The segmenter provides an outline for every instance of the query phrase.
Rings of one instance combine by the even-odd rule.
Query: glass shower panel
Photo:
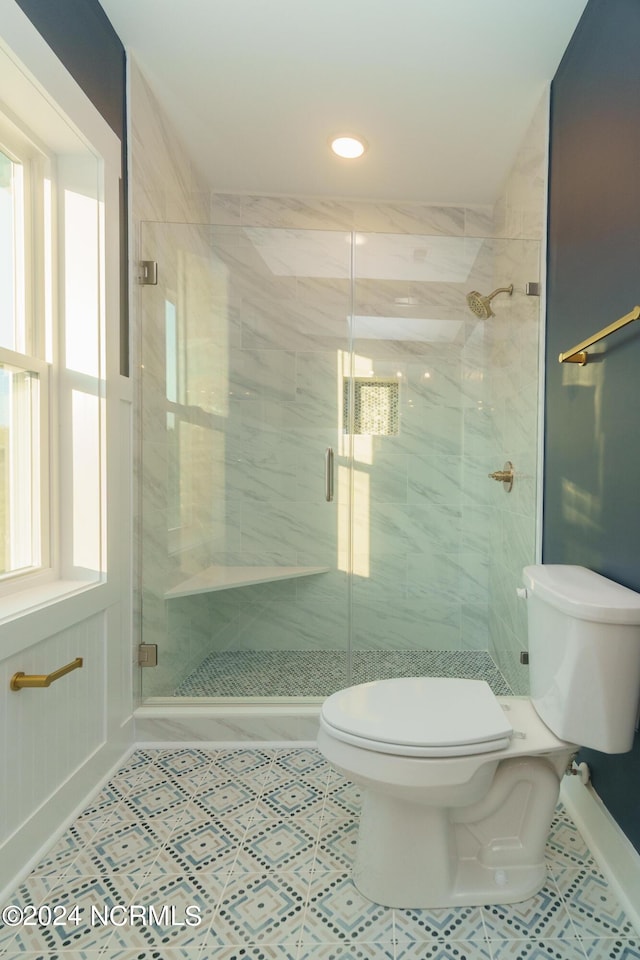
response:
[[[349,562],[350,437],[343,432],[342,387],[350,356],[350,316],[352,311],[351,234],[329,231],[144,223],[140,257],[158,262],[158,284],[140,289],[142,326],[141,526],[141,617],[143,642],[158,645],[158,666],[141,671],[144,696],[267,697],[323,696],[345,685],[347,675]],[[333,501],[326,500],[328,449],[333,450]]]
[[[519,582],[522,566],[535,558],[535,497],[539,304],[524,295],[525,281],[539,277],[538,242],[379,233],[356,235],[354,251],[353,384],[353,518],[352,670],[356,682],[388,676],[439,675],[483,677],[500,693],[510,692],[502,674],[523,642],[514,602],[504,594]],[[496,316],[482,321],[468,310],[466,294],[474,289],[486,294],[497,286],[515,282],[514,296],[492,301]],[[487,476],[507,459],[513,460],[520,475],[510,499]],[[510,671],[509,683],[521,688],[526,684],[522,669]]]

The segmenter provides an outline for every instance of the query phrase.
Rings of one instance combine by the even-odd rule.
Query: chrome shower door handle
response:
[[[325,498],[327,502],[332,502],[334,495],[334,453],[332,447],[327,447],[325,453]]]

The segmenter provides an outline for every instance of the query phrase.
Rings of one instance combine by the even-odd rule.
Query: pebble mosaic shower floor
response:
[[[174,696],[242,697],[253,696],[272,697],[303,696],[324,697],[346,686],[347,654],[343,651],[228,651],[210,654],[174,691]],[[372,650],[353,652],[353,684],[384,678],[408,676],[442,676],[486,679],[496,695],[509,695],[511,690],[488,653],[481,651],[453,651],[405,650],[389,651]]]
[[[359,895],[350,878],[359,806],[358,789],[330,769],[315,748],[296,746],[281,748],[221,749],[137,749],[7,901],[26,913],[30,905],[77,905],[78,924],[0,927],[0,960],[303,960],[565,960],[639,960],[640,939],[564,808],[557,809],[547,846],[548,880],[538,895],[518,905],[428,910],[399,910],[378,906]],[[101,913],[114,906],[117,923],[89,923],[92,905]],[[202,922],[197,926],[180,925],[196,906]],[[138,908],[138,919],[119,925],[133,905]],[[152,905],[161,922],[148,923]]]

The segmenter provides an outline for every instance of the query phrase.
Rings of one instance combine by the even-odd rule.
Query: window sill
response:
[[[45,637],[93,612],[93,607],[103,608],[105,604],[104,590],[109,590],[104,582],[92,580],[53,580],[0,598],[0,660],[5,658],[38,642]],[[96,588],[100,595],[100,601],[95,595]]]
[[[76,594],[94,586],[100,585],[100,581],[92,580],[53,580],[33,587],[19,590],[0,599],[0,625],[41,608],[47,605]]]

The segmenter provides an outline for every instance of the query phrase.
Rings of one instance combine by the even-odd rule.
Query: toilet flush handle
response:
[[[523,587],[518,587],[520,588],[516,588],[516,593],[518,598],[521,599],[527,599],[528,597],[528,592],[527,588]]]

